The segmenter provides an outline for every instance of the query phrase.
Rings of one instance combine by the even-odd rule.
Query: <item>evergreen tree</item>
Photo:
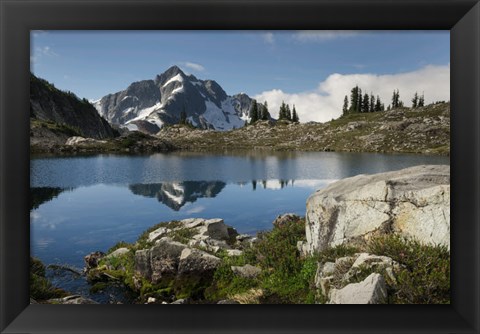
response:
[[[253,100],[251,108],[250,115],[251,121],[250,119],[250,124],[253,124],[258,121],[259,117],[258,112],[258,108],[256,100]]]
[[[377,95],[375,106],[374,110],[377,112],[382,111],[382,104],[379,96]]]
[[[286,119],[290,121],[292,121],[292,117],[290,108],[288,104],[286,106]]]
[[[366,92],[363,97],[362,109],[361,112],[366,113],[370,112],[369,111],[369,100],[370,102],[369,96]]]
[[[387,111],[391,110],[391,105],[388,105],[387,110]]]
[[[293,105],[292,116],[292,121],[296,123],[300,122],[299,121],[299,118],[297,113],[296,110],[295,105]]]
[[[403,107],[403,103],[404,102],[400,101],[399,89],[395,90],[394,91],[392,99],[392,104],[391,108],[394,109],[399,107]]]
[[[395,90],[393,91],[392,100],[392,105],[391,103],[392,108],[396,108],[397,104],[397,91]]]
[[[362,112],[363,102],[362,91],[359,87],[358,92],[358,99],[356,111],[358,114],[358,112]]]
[[[415,92],[414,96],[411,101],[412,101],[412,108],[417,108],[419,100],[419,98],[417,92]]]
[[[352,112],[357,112],[358,98],[358,94],[359,90],[358,85],[351,89],[350,103],[350,107],[349,111]]]
[[[418,107],[424,107],[424,102],[425,104],[424,97],[424,93],[422,93],[422,94],[419,98],[418,103]]]
[[[348,107],[349,107],[348,104],[348,97],[349,96],[345,95],[343,107],[342,111],[342,115],[346,115],[347,114],[349,110]]]
[[[280,107],[279,112],[278,120],[282,120],[286,119],[286,106],[283,100],[282,103]]]
[[[261,119],[264,120],[268,120],[270,119],[270,115],[268,109],[268,104],[266,100],[264,103],[264,107],[262,109],[262,114]]]
[[[374,112],[375,110],[375,98],[373,94],[371,92],[370,99],[370,105],[369,112]]]

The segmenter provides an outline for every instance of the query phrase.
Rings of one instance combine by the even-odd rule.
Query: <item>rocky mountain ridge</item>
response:
[[[71,92],[65,92],[58,89],[48,82],[31,74],[30,77],[30,98],[31,136],[36,134],[40,141],[43,138],[55,140],[59,137],[63,140],[70,134],[70,136],[76,134],[80,136],[100,139],[113,138],[116,134],[116,132],[105,119],[98,115],[97,111],[87,100],[79,98]]]
[[[106,118],[112,124],[124,126],[131,130],[138,130],[154,134],[160,130],[164,124],[170,125],[179,123],[184,112],[186,120],[196,127],[203,129],[212,129],[222,131],[230,130],[243,127],[249,118],[249,112],[253,100],[245,94],[239,94],[229,97],[219,84],[212,80],[201,80],[192,75],[186,75],[178,66],[172,66],[162,74],[158,75],[152,80],[145,80],[133,83],[124,90],[119,92],[107,95],[94,103],[100,115]]]

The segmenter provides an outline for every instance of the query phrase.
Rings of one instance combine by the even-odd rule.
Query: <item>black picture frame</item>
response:
[[[0,280],[0,332],[5,333],[158,333],[315,333],[346,332],[479,333],[479,240],[479,173],[480,149],[479,144],[480,84],[480,4],[474,0],[428,0],[414,1],[398,0],[248,1],[227,0],[193,1],[136,1],[132,0],[108,1],[42,0],[38,1],[0,0],[1,47],[0,180]],[[327,306],[323,305],[202,305],[185,305],[178,307],[158,305],[29,305],[28,277],[29,253],[29,31],[50,29],[86,30],[119,29],[123,30],[158,29],[329,29],[384,30],[397,29],[416,30],[446,29],[451,31],[451,229],[452,304],[448,305]]]

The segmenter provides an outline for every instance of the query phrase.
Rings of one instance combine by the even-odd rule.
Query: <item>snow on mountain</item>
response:
[[[192,75],[186,75],[178,66],[173,66],[163,73],[156,76],[154,80],[146,80],[133,83],[123,91],[108,95],[95,102],[95,106],[99,113],[111,123],[116,125],[125,126],[130,129],[135,129],[134,124],[142,131],[146,129],[151,133],[155,133],[165,124],[175,124],[179,122],[181,113],[185,112],[187,118],[195,127],[225,131],[242,127],[250,118],[249,113],[253,99],[243,93],[232,96],[228,96],[218,83],[212,80],[201,80]]]

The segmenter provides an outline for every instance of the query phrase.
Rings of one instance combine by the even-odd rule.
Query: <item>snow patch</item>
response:
[[[216,130],[225,130],[223,131],[231,130],[235,128],[239,128],[244,126],[245,121],[240,118],[237,114],[231,103],[231,100],[227,99],[221,103],[222,108],[220,108],[211,101],[209,100],[205,101],[206,111],[202,115],[203,119],[208,123],[212,125]]]
[[[129,131],[137,131],[139,130],[137,125],[135,124],[127,124],[126,127]]]
[[[184,91],[184,87],[182,86],[179,87],[174,89],[171,93],[173,95],[177,93],[183,92]]]
[[[184,80],[182,75],[180,74],[178,74],[168,80],[162,87],[163,88],[164,88],[170,84],[171,83],[177,81],[183,83],[183,79]]]
[[[192,116],[188,116],[190,117],[187,117],[187,119],[192,125],[196,127],[197,126],[197,122],[194,120]]]
[[[160,102],[157,102],[156,104],[151,107],[146,108],[139,110],[136,117],[126,122],[126,124],[130,123],[131,122],[139,120],[142,120],[148,117],[152,113],[157,110],[162,108],[163,106],[164,105]],[[132,109],[134,108],[130,108],[128,109]]]
[[[181,205],[183,201],[183,196],[176,196],[173,194],[172,194],[165,190],[164,193],[166,196],[179,205]]]
[[[173,189],[177,191],[177,192],[184,193],[184,187],[179,183],[174,182],[171,184]]]

